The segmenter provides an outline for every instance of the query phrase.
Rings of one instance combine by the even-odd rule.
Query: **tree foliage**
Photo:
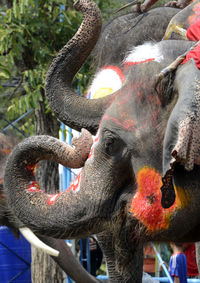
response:
[[[74,10],[72,0],[15,0],[11,1],[3,1],[0,10],[0,87],[1,94],[0,97],[0,113],[6,120],[13,121],[30,109],[36,109],[38,105],[38,101],[44,101],[44,85],[46,73],[49,65],[58,52],[73,35],[79,27],[82,17],[79,13]],[[119,7],[125,1],[103,0],[95,0],[103,12],[104,18],[110,17],[110,13]],[[79,83],[82,92],[88,83],[91,72],[90,64],[87,62],[76,77],[74,84],[75,89]],[[18,125],[20,129],[29,134],[34,132],[34,124],[33,117],[26,118]],[[7,124],[5,120],[1,119],[0,124],[0,129],[3,129]]]

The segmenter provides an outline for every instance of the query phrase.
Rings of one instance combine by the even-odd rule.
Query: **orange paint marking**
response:
[[[130,209],[130,213],[140,221],[141,221],[148,231],[158,231],[164,229],[168,229],[171,221],[171,217],[174,212],[179,209],[186,207],[190,201],[190,197],[188,192],[180,188],[175,188],[176,194],[176,200],[173,206],[165,210],[161,205],[161,193],[160,188],[162,185],[162,178],[160,174],[155,169],[144,167],[138,172],[137,181],[138,179],[138,189],[131,202]]]

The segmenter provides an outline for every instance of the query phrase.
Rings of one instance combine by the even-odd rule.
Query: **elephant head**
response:
[[[133,48],[119,65],[113,61],[112,66],[106,66],[100,73],[109,69],[121,79],[121,84],[115,92],[105,97],[91,100],[76,95],[72,89],[71,84],[73,77],[91,51],[97,41],[101,25],[99,10],[91,0],[79,0],[75,5],[84,15],[83,23],[77,33],[60,52],[52,64],[47,75],[46,92],[48,102],[59,119],[78,130],[84,127],[92,133],[96,133],[93,144],[89,132],[85,131],[74,149],[53,137],[41,136],[31,137],[17,146],[9,158],[6,169],[5,182],[9,203],[20,220],[35,232],[44,235],[63,238],[77,238],[97,233],[107,258],[109,273],[114,272],[113,282],[137,282],[141,281],[142,255],[142,242],[148,240],[172,240],[189,238],[193,230],[198,228],[199,205],[198,204],[200,167],[198,165],[198,133],[192,129],[197,129],[199,116],[199,71],[192,61],[186,62],[157,85],[157,75],[180,55],[189,50],[193,43],[186,41],[162,41],[158,43],[147,43]],[[46,195],[34,179],[34,168],[41,159],[49,159],[69,167],[83,167],[81,173],[65,192],[54,195]],[[162,197],[161,190],[167,195],[170,190],[174,198],[164,209],[161,204]],[[107,78],[107,72],[103,78],[112,81],[112,76]],[[185,141],[185,132],[191,133]],[[192,159],[190,148],[194,153]],[[169,200],[165,197],[164,204]]]

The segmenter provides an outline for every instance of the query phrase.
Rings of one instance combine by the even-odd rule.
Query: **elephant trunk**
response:
[[[76,228],[81,229],[80,223],[85,221],[83,219],[86,212],[86,208],[82,208],[80,201],[82,197],[80,194],[84,194],[84,187],[79,194],[77,193],[80,184],[81,174],[75,181],[66,191],[55,195],[48,195],[41,190],[34,177],[34,172],[37,162],[44,159],[54,161],[68,167],[79,167],[83,165],[89,153],[92,142],[92,138],[88,131],[84,131],[82,137],[75,142],[77,146],[73,148],[62,142],[54,138],[46,136],[37,136],[25,139],[22,143],[18,144],[8,159],[4,181],[5,188],[8,198],[8,202],[16,215],[25,226],[29,227],[34,233],[57,237],[70,237],[72,233],[76,232]]]
[[[49,247],[50,246],[59,251],[59,256],[57,257],[53,257],[54,261],[59,265],[66,274],[70,276],[72,280],[77,283],[99,283],[100,281],[93,276],[87,272],[81,264],[73,254],[71,250],[67,245],[65,240],[57,239],[46,237],[40,237],[42,241],[46,243]]]
[[[74,4],[75,8],[83,13],[83,21],[79,29],[72,39],[64,46],[55,59],[49,69],[46,80],[46,94],[49,105],[59,119],[69,126],[79,131],[81,128],[85,128],[94,133],[96,132],[100,120],[103,113],[108,106],[111,99],[111,97],[106,97],[93,101],[77,95],[72,89],[71,85],[74,77],[89,55],[97,42],[101,29],[101,14],[96,4],[90,0],[79,0]]]

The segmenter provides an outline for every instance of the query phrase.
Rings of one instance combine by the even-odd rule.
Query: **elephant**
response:
[[[59,119],[70,127],[80,131],[84,128],[81,136],[72,147],[52,137],[46,136],[37,136],[26,139],[15,148],[8,159],[4,179],[6,193],[9,205],[24,226],[28,227],[38,235],[60,238],[78,238],[96,234],[106,259],[110,282],[142,282],[143,243],[150,241],[176,241],[183,242],[200,240],[199,205],[200,188],[199,121],[199,70],[192,59],[179,66],[158,82],[158,78],[175,59],[191,49],[195,42],[180,40],[167,40],[156,42],[150,42],[122,51],[126,54],[121,62],[115,62],[117,54],[111,54],[112,60],[98,71],[94,79],[101,86],[98,79],[103,77],[102,85],[106,82],[111,83],[115,80],[115,86],[103,88],[98,99],[90,99],[76,94],[72,88],[72,80],[90,54],[99,38],[101,27],[101,16],[97,5],[91,0],[78,0],[75,4],[75,8],[83,13],[83,22],[75,35],[60,51],[48,70],[45,87],[48,104]],[[81,172],[65,192],[54,195],[46,195],[34,178],[34,171],[39,161],[45,159],[51,160],[71,168],[82,168]],[[111,95],[102,96],[102,92]],[[93,83],[90,90],[95,89]],[[95,135],[93,142],[91,134]],[[110,46],[101,46],[105,49]]]
[[[119,64],[122,62],[127,51],[132,49],[134,45],[135,46],[140,45],[148,41],[160,41],[163,37],[168,25],[170,20],[180,11],[180,9],[159,7],[151,10],[149,12],[142,14],[130,12],[130,13],[118,16],[105,23],[96,46],[94,50],[92,56],[96,59],[94,59],[98,69],[106,65],[113,64],[113,61],[115,64]],[[159,26],[159,29],[156,27]]]
[[[72,278],[75,282],[80,283],[94,283],[101,282],[93,276],[88,273],[77,260],[68,246],[64,240],[60,239],[56,239],[48,237],[44,237],[40,236],[40,240],[46,244],[47,246],[52,248],[56,251],[60,251],[58,256],[51,256],[54,261],[59,265],[64,272]],[[12,135],[8,135],[0,134],[0,176],[2,181],[0,184],[0,226],[7,226],[17,239],[21,235],[19,229],[20,225],[18,220],[9,207],[7,202],[7,198],[4,191],[3,186],[3,173],[8,155],[12,149],[19,141],[16,137]]]

